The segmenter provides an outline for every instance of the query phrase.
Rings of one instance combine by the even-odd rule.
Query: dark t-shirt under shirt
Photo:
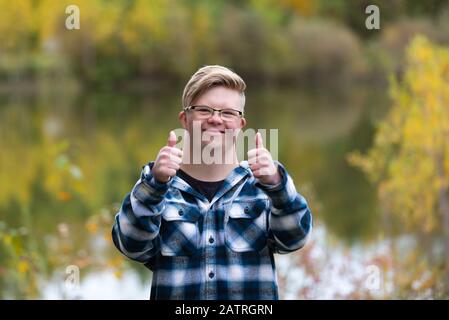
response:
[[[218,190],[222,184],[224,180],[216,181],[203,181],[196,179],[189,175],[185,172],[180,169],[177,171],[177,175],[185,181],[193,188],[197,191],[202,194],[210,201],[211,201],[215,194]]]

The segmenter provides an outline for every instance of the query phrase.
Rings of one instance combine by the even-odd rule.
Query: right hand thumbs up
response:
[[[156,180],[162,183],[165,183],[169,181],[171,177],[175,176],[177,171],[180,167],[182,161],[183,151],[174,146],[176,145],[176,135],[174,131],[170,131],[169,136],[167,142],[167,146],[164,146],[159,152],[152,170],[153,176]]]
[[[172,147],[174,147],[176,144],[176,136],[174,132],[175,131],[170,131],[168,139],[168,143],[167,146]]]

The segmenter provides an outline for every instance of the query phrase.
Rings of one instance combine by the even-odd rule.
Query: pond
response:
[[[88,92],[60,90],[56,83],[53,87],[28,93],[1,91],[0,98],[0,233],[2,237],[0,260],[0,298],[63,298],[148,299],[151,274],[143,267],[135,263],[126,261],[112,245],[110,234],[113,219],[122,200],[138,178],[142,165],[154,159],[159,149],[165,145],[169,130],[181,127],[177,118],[179,112],[182,88],[170,90],[157,88],[130,92]],[[376,192],[361,172],[346,162],[347,153],[356,150],[365,151],[371,144],[375,123],[385,114],[390,102],[384,89],[361,85],[350,89],[276,88],[248,88],[245,112],[248,128],[278,129],[278,157],[292,176],[299,191],[308,199],[317,225],[337,243],[346,247],[368,244],[377,238],[382,227],[376,200]],[[79,285],[70,289],[70,283],[78,284],[71,275],[79,277]],[[75,274],[68,272],[73,265]]]

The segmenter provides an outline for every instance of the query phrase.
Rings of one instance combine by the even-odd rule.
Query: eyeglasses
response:
[[[197,117],[198,118],[203,119],[207,119],[213,116],[214,111],[217,111],[223,121],[234,121],[241,117],[243,114],[243,112],[238,110],[232,109],[223,109],[219,110],[208,106],[191,106],[183,108],[185,111],[192,110]]]

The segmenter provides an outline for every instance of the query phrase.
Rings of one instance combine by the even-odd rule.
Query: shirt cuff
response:
[[[150,162],[150,163],[144,166],[141,175],[141,180],[142,184],[148,192],[155,196],[163,197],[167,191],[172,181],[172,177],[168,182],[163,183],[156,180],[151,171],[154,165],[154,162]]]
[[[279,209],[284,207],[293,201],[297,197],[297,192],[292,179],[288,174],[284,166],[275,160],[279,172],[281,176],[281,183],[274,185],[268,185],[256,182],[255,186],[263,190],[270,198],[274,207]]]

